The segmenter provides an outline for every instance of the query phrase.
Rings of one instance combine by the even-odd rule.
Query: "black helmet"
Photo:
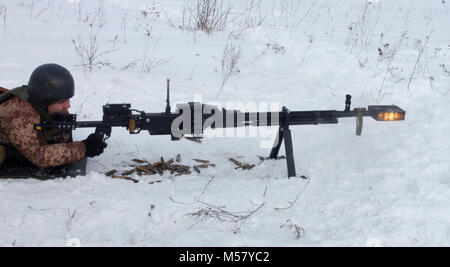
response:
[[[28,85],[28,92],[31,100],[35,101],[45,106],[48,106],[61,100],[68,99],[74,96],[74,81],[72,76],[68,70],[61,66],[56,64],[44,64],[35,69],[31,75]]]

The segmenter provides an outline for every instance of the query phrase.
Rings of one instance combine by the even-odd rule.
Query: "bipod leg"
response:
[[[296,175],[294,156],[293,149],[291,131],[289,128],[289,110],[285,107],[283,107],[283,111],[285,114],[285,120],[283,125],[280,125],[275,142],[268,159],[280,159],[284,157],[277,157],[283,141],[284,139],[286,158],[287,165],[288,177],[295,177]]]
[[[294,159],[292,141],[291,130],[289,129],[284,129],[283,134],[285,142],[286,160],[287,164],[288,176],[289,178],[294,177],[296,176],[295,163]]]
[[[284,134],[283,133],[283,129],[280,125],[275,141],[275,142],[270,154],[269,159],[276,159],[278,158],[278,154],[281,147],[281,145],[283,141]]]

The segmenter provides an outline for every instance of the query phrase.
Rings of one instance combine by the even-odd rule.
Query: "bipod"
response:
[[[282,107],[282,112],[285,116],[284,115],[285,120],[284,123],[280,123],[279,130],[276,137],[274,145],[268,158],[265,159],[273,159],[277,160],[282,159],[286,159],[288,175],[289,178],[297,176],[296,175],[294,156],[292,142],[292,138],[291,131],[289,128],[290,124],[289,117],[290,111],[286,107]],[[284,139],[285,151],[286,155],[284,158],[283,156],[279,157],[278,156],[279,151],[283,142]]]

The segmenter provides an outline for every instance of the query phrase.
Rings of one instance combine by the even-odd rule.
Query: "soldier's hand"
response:
[[[98,156],[104,152],[104,147],[105,149],[108,145],[104,142],[100,136],[93,134],[92,134],[88,136],[88,138],[82,141],[85,144],[86,148],[86,156],[91,158],[97,156]]]

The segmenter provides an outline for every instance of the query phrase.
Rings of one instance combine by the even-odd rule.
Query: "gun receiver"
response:
[[[95,132],[105,140],[111,136],[112,127],[122,127],[127,129],[130,134],[139,134],[142,130],[148,131],[150,135],[171,135],[172,140],[179,140],[185,135],[200,135],[208,128],[230,128],[252,126],[279,126],[278,135],[270,154],[269,159],[278,159],[278,155],[283,139],[285,144],[286,156],[289,177],[296,177],[290,126],[301,125],[338,124],[338,118],[356,118],[356,135],[362,135],[363,117],[371,117],[378,121],[396,121],[405,120],[405,111],[394,105],[372,105],[367,108],[356,108],[351,111],[351,95],[346,95],[345,107],[344,111],[330,110],[296,111],[291,111],[284,106],[280,112],[243,112],[236,110],[219,109],[218,107],[195,102],[191,102],[177,105],[177,111],[173,113],[170,111],[169,92],[169,86],[170,80],[167,80],[167,90],[166,111],[161,113],[149,113],[132,109],[130,104],[107,104],[103,106],[103,121],[77,121],[75,114],[55,114],[51,121],[41,121],[41,124],[35,125],[35,130],[43,130],[53,128],[60,128],[70,130],[74,130],[78,128],[96,128]]]

